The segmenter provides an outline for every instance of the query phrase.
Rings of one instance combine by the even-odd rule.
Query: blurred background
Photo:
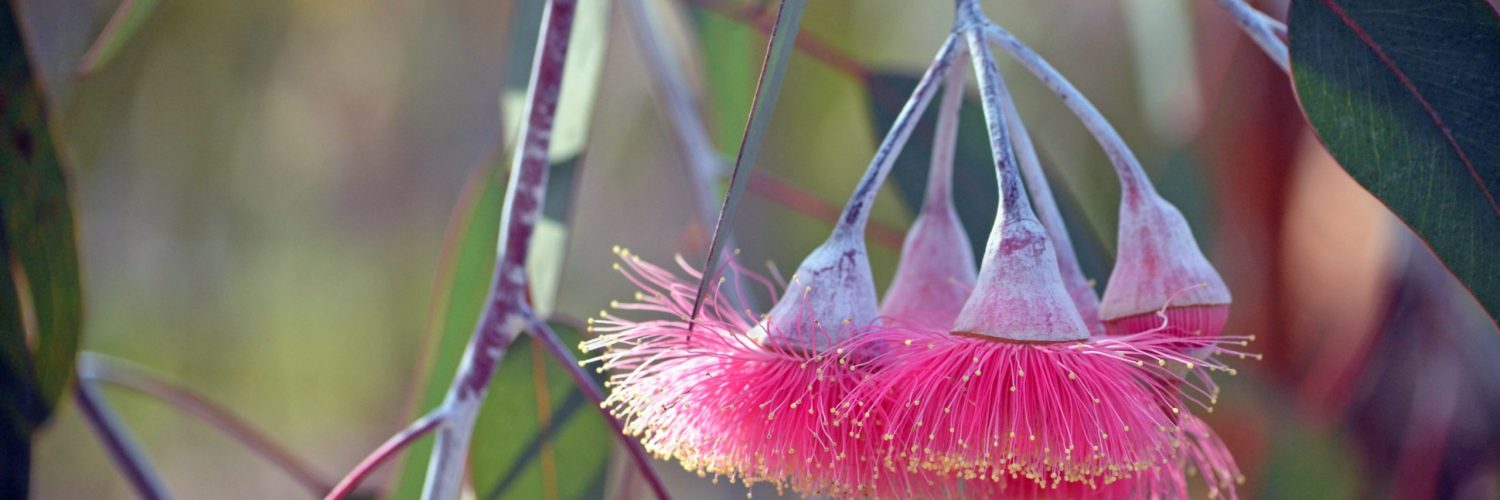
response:
[[[119,0],[19,0],[18,7],[72,172],[86,304],[84,349],[130,360],[202,393],[273,436],[330,483],[435,400],[472,325],[472,295],[488,278],[486,253],[459,252],[493,240],[497,195],[525,86],[540,0],[163,1],[110,64],[85,77],[75,69]],[[1500,336],[1476,304],[1408,230],[1347,176],[1310,135],[1287,80],[1210,0],[992,0],[987,12],[1048,58],[1097,104],[1135,148],[1164,195],[1183,210],[1237,298],[1228,334],[1255,335],[1264,362],[1244,361],[1207,420],[1228,441],[1247,476],[1241,495],[1268,498],[1500,498]],[[548,214],[532,257],[537,302],[566,328],[633,290],[609,268],[614,244],[661,263],[679,251],[695,262],[704,257],[706,234],[690,177],[622,2],[583,0],[556,142]],[[755,179],[741,208],[735,235],[744,263],[772,261],[789,270],[824,237],[893,114],[952,24],[950,1],[820,0],[810,3]],[[556,372],[523,344],[506,357],[475,441],[476,498],[647,497],[626,469],[609,466],[609,433]],[[775,3],[755,0],[648,0],[649,16],[700,96],[708,134],[727,163],[739,143]],[[109,396],[176,494],[186,498],[300,498],[314,494],[210,427],[166,405],[126,391]],[[1087,271],[1102,282],[1108,275],[1119,189],[1102,152],[1060,103],[1016,65],[1001,63],[1060,194]],[[32,491],[36,498],[129,498],[132,493],[70,403],[38,438]],[[871,233],[872,262],[882,287],[892,276],[902,233],[921,197],[931,124],[919,130],[879,200]],[[959,156],[961,214],[982,240],[994,214],[993,180],[977,106],[969,106]],[[686,498],[740,498],[744,490],[674,473],[670,479]],[[400,498],[411,493],[412,465],[389,467],[370,482]],[[1285,1],[1257,2],[1275,17],[1284,18]]]

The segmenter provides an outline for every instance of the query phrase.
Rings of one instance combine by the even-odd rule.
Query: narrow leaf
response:
[[[1468,287],[1492,317],[1500,317],[1500,258],[1494,257],[1500,241],[1500,120],[1500,28],[1500,16],[1482,0],[1300,0],[1293,2],[1289,25],[1295,85],[1302,108],[1321,140],[1346,171],[1417,232],[1449,269]]]
[[[440,404],[456,370],[472,328],[473,319],[478,317],[483,306],[489,277],[494,264],[506,178],[504,170],[492,164],[478,170],[468,183],[451,220],[438,271],[439,280],[434,288],[430,322],[424,335],[424,365],[418,368],[417,375],[426,381],[417,390],[421,396],[414,404],[415,411],[424,411]],[[432,448],[430,439],[411,444],[394,492],[394,498],[414,498],[420,495],[426,471],[426,459]]]
[[[30,364],[37,401],[22,403],[35,425],[46,419],[66,387],[71,374],[80,331],[82,304],[73,217],[67,178],[49,129],[46,103],[29,64],[17,23],[10,8],[0,8],[0,217],[4,224],[4,244],[0,264],[8,267],[3,287],[9,287],[15,301],[6,300],[0,334],[8,374],[25,368],[15,363]],[[26,392],[5,392],[4,398],[28,397]]]
[[[572,383],[566,371],[553,360],[530,335],[521,335],[512,345],[506,359],[496,372],[496,390],[491,392],[480,415],[481,422],[495,422],[501,424],[476,426],[474,446],[486,450],[473,453],[471,467],[475,490],[481,499],[582,499],[603,497],[602,482],[592,481],[604,474],[612,447],[613,435],[602,416]],[[556,323],[550,323],[566,345],[576,346],[582,339],[578,331]],[[539,372],[542,383],[535,383]],[[549,405],[544,409],[538,405],[543,402]]]
[[[736,162],[731,174],[728,192],[722,206],[709,249],[708,257],[695,299],[691,320],[696,320],[703,298],[709,287],[709,280],[716,279],[715,271],[722,259],[722,247],[733,226],[734,215],[748,185],[748,179],[754,168],[759,149],[768,128],[794,44],[806,0],[783,0],[781,4],[761,70],[760,76]]]

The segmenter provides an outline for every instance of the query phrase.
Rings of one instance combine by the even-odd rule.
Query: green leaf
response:
[[[1290,38],[1294,81],[1302,108],[1327,149],[1354,178],[1412,227],[1482,304],[1492,318],[1500,317],[1500,258],[1494,257],[1500,242],[1500,120],[1500,16],[1482,0],[1296,0],[1290,11]]]
[[[66,176],[49,132],[46,105],[27,58],[16,18],[10,6],[0,6],[0,226],[0,348],[0,434],[0,497],[24,498],[27,494],[31,431],[50,416],[72,373],[80,330],[82,301],[73,220]]]
[[[123,48],[138,31],[160,4],[160,0],[122,0],[96,40],[90,47],[79,64],[77,71],[80,76],[91,75],[106,66]]]
[[[434,316],[425,335],[428,359],[416,376],[425,377],[425,385],[419,388],[421,399],[416,402],[417,411],[422,412],[441,404],[483,306],[495,258],[506,178],[504,170],[495,165],[478,170],[468,184],[454,212],[456,216],[451,224],[438,272],[441,279],[434,289]],[[420,496],[432,443],[429,439],[414,443],[408,451],[394,493],[394,498],[415,498]],[[491,394],[506,390],[503,383],[491,388]]]
[[[527,335],[523,335],[513,344],[495,375],[497,384],[504,380],[512,382],[492,389],[481,412],[474,436],[471,466],[475,490],[481,499],[583,499],[604,497],[604,478],[614,437],[602,415],[571,382],[568,373]],[[552,326],[567,346],[575,346],[583,339],[576,330],[553,322]],[[502,386],[509,390],[497,391]]]
[[[48,127],[46,104],[29,66],[11,9],[0,9],[0,46],[4,47],[0,60],[0,217],[4,218],[5,262],[10,272],[5,286],[13,287],[17,302],[7,311],[6,330],[0,337],[7,353],[29,352],[38,395],[37,424],[48,416],[66,386],[72,371],[80,331],[82,305],[73,216],[66,175]],[[28,341],[26,332],[35,337]]]

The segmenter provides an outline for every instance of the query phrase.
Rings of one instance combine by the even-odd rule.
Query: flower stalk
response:
[[[1216,0],[1233,17],[1235,22],[1283,72],[1290,73],[1289,49],[1286,41],[1288,34],[1286,25],[1249,5],[1245,0]]]
[[[1187,334],[1205,333],[1211,336],[1218,334],[1227,318],[1231,295],[1222,278],[1203,254],[1181,212],[1157,193],[1137,158],[1115,129],[1089,100],[1044,59],[999,25],[986,19],[978,21],[987,37],[1002,47],[1059,97],[1095,138],[1111,161],[1122,188],[1116,264],[1098,309],[1107,329],[1113,333],[1133,333],[1160,326],[1153,313],[1171,304],[1168,315],[1176,328]]]
[[[1102,325],[1099,321],[1099,297],[1089,279],[1084,275],[1061,212],[1040,161],[1034,145],[1011,95],[1007,93],[1002,96],[1005,100],[1003,108],[1006,123],[1012,139],[1012,144],[1037,217],[1043,226],[1055,249],[1059,267],[1066,289],[1093,334],[1103,334]]]

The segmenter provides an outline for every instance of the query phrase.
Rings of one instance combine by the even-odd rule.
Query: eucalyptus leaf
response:
[[[26,54],[17,20],[9,6],[0,7],[0,223],[0,267],[5,267],[0,279],[0,372],[0,433],[0,497],[23,498],[27,494],[30,432],[48,418],[70,381],[81,329],[82,301],[73,216],[66,171],[52,140],[45,101]]]
[[[1500,84],[1500,16],[1483,0],[1297,0],[1292,3],[1289,22],[1293,75],[1301,107],[1327,149],[1351,175],[1414,230],[1481,303],[1492,318],[1500,316],[1500,204]]]

